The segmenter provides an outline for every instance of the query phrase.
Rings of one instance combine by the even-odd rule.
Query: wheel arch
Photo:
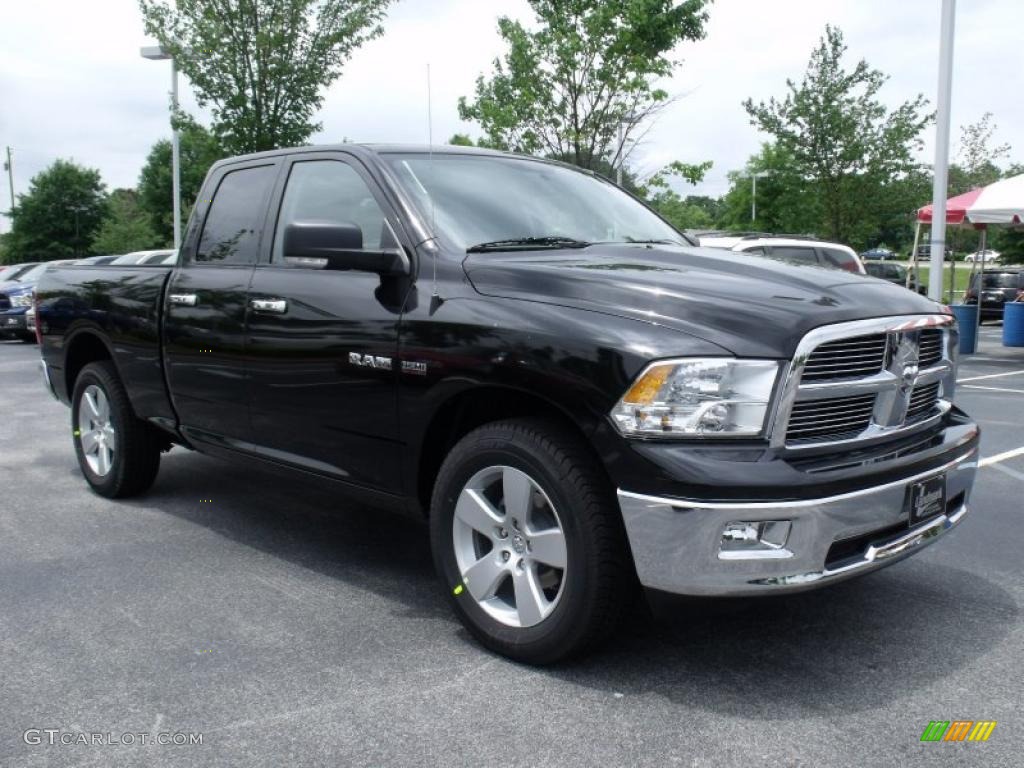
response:
[[[112,350],[107,340],[100,334],[90,329],[86,329],[75,333],[66,343],[64,358],[64,369],[63,373],[65,389],[69,401],[73,394],[75,383],[82,369],[88,364],[102,360],[110,360],[117,369],[117,363]]]
[[[593,452],[588,432],[568,411],[551,400],[533,392],[503,385],[490,384],[463,390],[451,395],[436,408],[426,428],[418,440],[415,471],[415,498],[423,515],[428,514],[434,485],[442,463],[453,446],[468,433],[485,424],[512,418],[533,417],[553,422],[581,438]]]

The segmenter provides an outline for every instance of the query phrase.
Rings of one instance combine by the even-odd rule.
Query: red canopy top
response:
[[[947,200],[946,217],[946,223],[956,225],[964,223],[966,216],[967,210],[977,199],[981,194],[984,188],[980,187]],[[931,203],[918,209],[917,216],[918,221],[931,224],[933,216],[933,207]]]

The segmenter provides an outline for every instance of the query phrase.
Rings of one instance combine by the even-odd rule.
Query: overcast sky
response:
[[[784,92],[786,77],[800,78],[811,50],[829,22],[845,31],[851,59],[863,57],[892,77],[882,95],[892,106],[920,92],[935,102],[940,0],[718,0],[713,4],[705,41],[682,45],[676,55],[684,61],[665,88],[680,98],[663,115],[633,159],[642,171],[651,171],[672,160],[713,161],[714,166],[697,192],[718,196],[727,190],[726,172],[742,167],[764,138],[751,127],[740,103],[746,98],[764,99]],[[108,188],[133,186],[150,145],[168,134],[169,63],[141,60],[137,49],[146,41],[136,0],[32,0],[7,3],[0,26],[0,144],[13,147],[16,194],[25,192],[31,177],[60,156],[100,169]],[[427,142],[426,63],[432,67],[434,141],[442,142],[455,131],[479,135],[477,127],[459,122],[456,106],[459,95],[471,95],[474,81],[503,50],[495,28],[498,14],[532,19],[526,0],[399,0],[390,11],[383,37],[357,51],[339,80],[328,91],[320,117],[325,129],[313,141]],[[1014,145],[1012,159],[1024,162],[1024,102],[1020,89],[1024,3],[1019,0],[961,0],[958,10],[953,93],[953,145],[962,124],[976,121],[986,110],[995,113],[999,139]],[[183,79],[182,105],[202,117]],[[0,210],[9,206],[6,178],[0,191]],[[928,131],[926,157],[931,162],[933,130]]]

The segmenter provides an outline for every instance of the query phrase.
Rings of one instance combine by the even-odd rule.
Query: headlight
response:
[[[10,299],[12,307],[27,307],[32,305],[32,294],[28,292],[14,295]]]
[[[611,414],[620,431],[627,436],[758,436],[763,433],[779,368],[779,362],[764,360],[741,360],[726,358],[691,358],[653,363],[646,368],[616,405]]]

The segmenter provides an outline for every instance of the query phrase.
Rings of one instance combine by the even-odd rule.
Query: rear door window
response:
[[[276,166],[266,165],[227,172],[219,183],[208,212],[194,259],[197,263],[222,264],[254,264],[257,260],[267,198],[275,176]]]

